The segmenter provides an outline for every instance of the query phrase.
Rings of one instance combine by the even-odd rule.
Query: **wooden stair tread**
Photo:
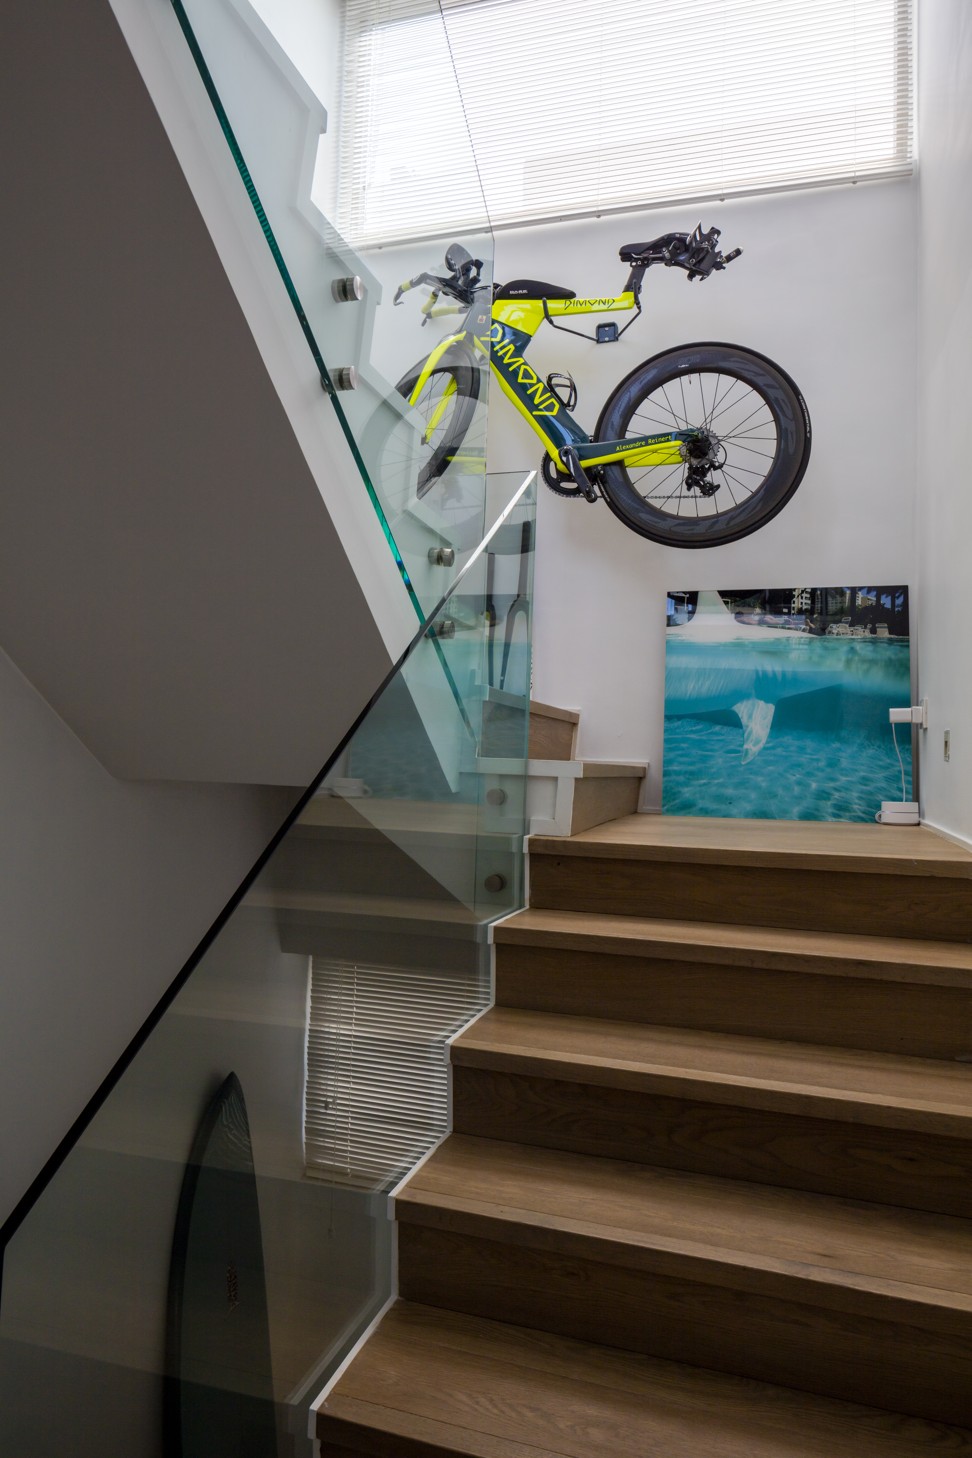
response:
[[[398,831],[441,831],[458,834],[475,834],[478,828],[479,806],[474,803],[443,801],[415,801],[404,799],[367,796],[345,798],[337,795],[319,795],[310,801],[297,822],[298,829],[346,830],[383,829]]]
[[[266,889],[260,887],[248,893],[243,904],[282,912],[297,913],[317,917],[369,917],[450,927],[459,926],[479,927],[482,921],[469,908],[458,902],[443,899],[412,897],[397,897],[348,892],[316,893]]]
[[[972,1433],[863,1407],[514,1326],[399,1301],[357,1355],[319,1407],[318,1428],[326,1458],[332,1442],[343,1451],[379,1455],[454,1453],[477,1458],[733,1458],[915,1458],[923,1452],[972,1456]]]
[[[478,773],[495,775],[506,774],[522,775],[524,771],[530,776],[562,777],[568,779],[645,778],[648,766],[646,762],[632,763],[617,761],[599,761],[576,758],[570,759],[544,759],[532,757],[524,764],[523,758],[479,757],[476,762],[476,769]]]
[[[886,980],[972,988],[972,944],[800,930],[529,908],[501,921],[494,929],[495,942],[596,951],[615,955],[664,956],[678,961],[710,961],[832,975],[879,977]]]
[[[731,819],[634,814],[579,833],[567,839],[543,836],[530,837],[530,853],[621,859],[655,860],[782,869],[805,869],[916,875],[972,879],[972,853],[925,827],[892,827],[852,823],[810,822]]]
[[[452,1044],[453,1063],[547,1078],[792,1112],[961,1137],[972,1136],[972,1065],[743,1036],[493,1007]]]
[[[959,1317],[960,1330],[972,1331],[972,1222],[769,1186],[453,1134],[415,1174],[396,1199],[396,1218],[503,1239],[489,1229],[519,1222],[534,1241],[599,1259],[766,1292],[792,1290],[794,1279],[822,1284],[826,1301],[859,1310],[868,1295],[916,1303]]]
[[[291,832],[297,836],[331,838],[341,841],[361,840],[407,844],[447,844],[451,848],[475,849],[485,835],[492,846],[504,838],[512,849],[521,845],[523,824],[506,826],[494,820],[488,824],[483,823],[483,808],[478,802],[418,801],[372,797],[354,797],[346,800],[336,796],[325,796],[311,801]],[[519,771],[522,776],[526,762],[519,760]]]

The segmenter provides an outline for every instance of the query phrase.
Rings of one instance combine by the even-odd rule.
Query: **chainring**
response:
[[[540,470],[543,481],[554,494],[569,499],[583,499],[583,492],[573,481],[571,477],[559,470],[549,453],[545,453],[542,459]]]

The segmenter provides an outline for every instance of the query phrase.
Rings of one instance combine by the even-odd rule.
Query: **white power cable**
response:
[[[892,734],[895,748],[899,762],[901,777],[902,792],[901,797],[902,802],[907,801],[905,772],[903,760],[897,739],[897,723],[892,721]]]

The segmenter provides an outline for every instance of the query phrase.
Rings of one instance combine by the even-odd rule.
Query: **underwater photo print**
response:
[[[908,589],[901,586],[719,591],[669,591],[667,599],[663,812],[667,814],[808,820],[872,821],[883,800],[912,799],[912,749],[910,725],[897,725],[894,739],[888,709],[911,704]]]

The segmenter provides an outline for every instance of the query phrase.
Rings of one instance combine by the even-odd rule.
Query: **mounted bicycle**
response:
[[[422,459],[415,480],[415,492],[422,497],[461,456],[480,396],[481,362],[485,357],[503,392],[543,442],[542,478],[556,494],[596,501],[600,495],[625,526],[653,541],[698,549],[733,542],[761,528],[783,508],[801,483],[809,458],[811,433],[808,410],[794,382],[779,366],[755,351],[725,343],[693,343],[663,352],[638,365],[610,394],[591,436],[570,416],[578,395],[569,374],[552,373],[542,380],[524,358],[530,341],[543,322],[575,334],[580,332],[556,321],[583,315],[632,311],[639,316],[644,273],[654,265],[683,268],[690,280],[707,278],[739,257],[740,249],[724,254],[718,250],[719,230],[689,233],[673,233],[619,249],[630,270],[623,292],[613,297],[578,299],[572,290],[538,280],[518,279],[489,291],[481,280],[482,263],[456,243],[446,253],[447,276],[423,273],[398,288],[396,305],[410,288],[428,287],[423,321],[448,313],[467,315],[466,327],[443,340],[395,387],[422,416]],[[635,319],[621,329],[613,322],[596,326],[595,343],[616,342]]]

